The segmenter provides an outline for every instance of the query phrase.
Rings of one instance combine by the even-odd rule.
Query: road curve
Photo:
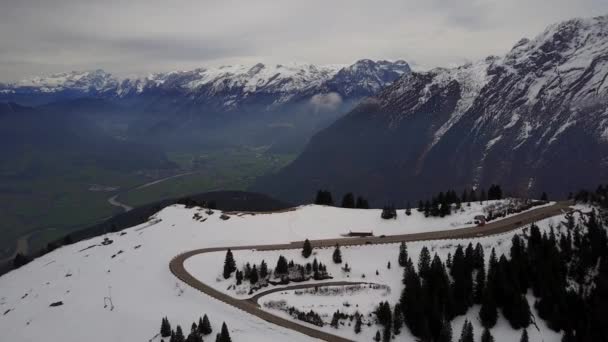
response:
[[[249,299],[237,299],[221,292],[202,282],[187,271],[184,264],[187,259],[195,255],[228,250],[248,250],[252,249],[261,250],[297,249],[302,247],[303,241],[282,244],[266,245],[231,246],[198,249],[185,252],[173,258],[169,264],[170,271],[179,279],[190,286],[206,294],[211,297],[244,311],[271,323],[296,331],[314,338],[332,342],[351,341],[342,337],[327,333],[272,314],[261,309],[257,303],[257,299],[266,294],[279,291],[285,291],[291,289],[300,289],[310,287],[332,285],[349,285],[357,283],[341,282],[332,282],[309,284],[301,284],[263,292]],[[394,235],[379,237],[347,238],[315,240],[311,240],[313,247],[330,247],[338,243],[342,246],[353,246],[371,244],[378,244],[447,239],[470,238],[487,236],[504,233],[547,218],[561,214],[569,209],[570,201],[564,201],[548,206],[535,209],[507,218],[489,223],[484,226],[408,234]]]

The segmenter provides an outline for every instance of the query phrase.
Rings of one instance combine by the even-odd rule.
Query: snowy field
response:
[[[414,209],[408,218],[401,209],[397,220],[382,221],[379,210],[361,210],[314,206],[307,206],[283,213],[250,215],[230,215],[230,219],[222,220],[217,210],[211,216],[196,208],[188,209],[178,205],[166,208],[146,223],[117,233],[112,233],[58,249],[17,270],[0,277],[0,329],[3,341],[148,341],[158,333],[161,317],[167,316],[173,325],[180,324],[186,331],[192,322],[207,313],[216,332],[225,320],[235,341],[311,341],[309,337],[276,326],[210,298],[180,282],[169,272],[168,265],[171,258],[182,252],[196,248],[241,245],[282,243],[305,239],[335,238],[351,230],[373,230],[375,234],[397,234],[453,228],[469,225],[472,218],[484,209],[476,203],[463,212],[444,218],[425,218]],[[401,276],[396,263],[397,245],[385,245],[343,249],[343,261],[353,264],[350,280],[355,280],[366,272],[366,280],[390,285],[393,289],[388,296],[393,302],[401,290],[398,286]],[[193,265],[202,273],[211,275],[214,280],[220,273],[224,255],[220,255],[220,263]],[[251,253],[251,258],[265,258],[272,269],[277,261],[268,255],[243,251],[234,253],[238,262],[243,262],[245,253]],[[323,259],[332,274],[337,274],[329,257],[332,249],[316,250],[318,258]],[[417,257],[421,244],[408,244],[412,257]],[[433,249],[438,251],[447,250],[445,246],[454,242],[442,242]],[[386,269],[387,260],[394,260],[392,271]],[[294,261],[300,251],[282,251],[293,254]],[[103,245],[104,238],[112,240],[111,244]],[[60,301],[64,304],[53,307],[49,305]],[[505,235],[503,245],[511,238]],[[377,268],[380,276],[374,275]]]

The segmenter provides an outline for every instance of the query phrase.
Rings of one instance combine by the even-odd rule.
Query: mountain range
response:
[[[99,97],[116,100],[150,96],[172,96],[188,99],[198,104],[230,111],[247,104],[263,104],[269,107],[310,98],[315,95],[334,93],[345,99],[360,98],[372,95],[401,76],[410,72],[410,66],[404,61],[400,60],[393,62],[364,59],[347,66],[338,65],[318,66],[311,64],[289,64],[267,65],[260,63],[253,65],[234,65],[152,74],[143,78],[131,78],[119,79],[102,70],[61,73],[43,77],[37,77],[7,84],[0,84],[0,99],[7,101],[40,103],[79,97]]]
[[[417,200],[428,194],[449,189],[485,188],[494,183],[501,184],[512,193],[520,195],[539,195],[543,190],[563,198],[565,189],[575,190],[608,180],[608,15],[589,19],[576,19],[553,25],[533,39],[521,39],[504,57],[493,56],[454,68],[441,68],[404,75],[374,96],[363,101],[348,114],[314,136],[305,150],[297,159],[278,174],[260,181],[255,188],[292,201],[309,201],[317,189],[326,188],[338,193],[355,192],[367,196],[378,205],[383,201]]]

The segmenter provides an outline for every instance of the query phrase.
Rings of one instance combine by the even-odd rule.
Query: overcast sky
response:
[[[268,63],[307,62],[320,64],[349,63],[361,58],[382,59],[404,59],[418,69],[439,66],[449,66],[495,54],[505,54],[521,37],[532,37],[540,32],[549,24],[574,17],[585,17],[608,14],[607,0],[300,0],[198,0],[192,1],[164,0],[0,0],[0,81],[10,81],[34,75],[75,70],[102,69],[123,76],[223,64],[264,62]]]

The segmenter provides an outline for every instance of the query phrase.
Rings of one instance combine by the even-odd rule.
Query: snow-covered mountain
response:
[[[405,73],[410,73],[409,65],[401,60],[397,62],[362,60],[350,66],[333,65],[321,66],[306,64],[267,65],[260,63],[253,65],[238,65],[203,68],[187,71],[180,71],[153,74],[147,77],[120,80],[103,71],[62,73],[45,77],[40,77],[0,86],[0,97],[9,98],[19,95],[29,95],[34,97],[39,94],[57,94],[58,97],[67,93],[85,96],[97,96],[115,99],[152,96],[164,96],[177,97],[222,109],[231,110],[247,104],[259,104],[271,106],[308,99],[317,94],[334,92],[346,99],[353,99],[372,95]]]
[[[276,182],[274,194],[295,200],[311,197],[310,189],[327,187],[339,192],[355,191],[379,200],[415,199],[423,193],[472,186],[486,187],[493,183],[503,184],[510,190],[525,194],[562,189],[574,189],[607,180],[608,168],[608,15],[589,19],[576,19],[553,25],[532,40],[522,39],[504,57],[492,57],[451,69],[438,68],[428,72],[407,74],[355,109],[347,116],[316,136],[302,156],[269,183],[264,183],[260,190]]]

